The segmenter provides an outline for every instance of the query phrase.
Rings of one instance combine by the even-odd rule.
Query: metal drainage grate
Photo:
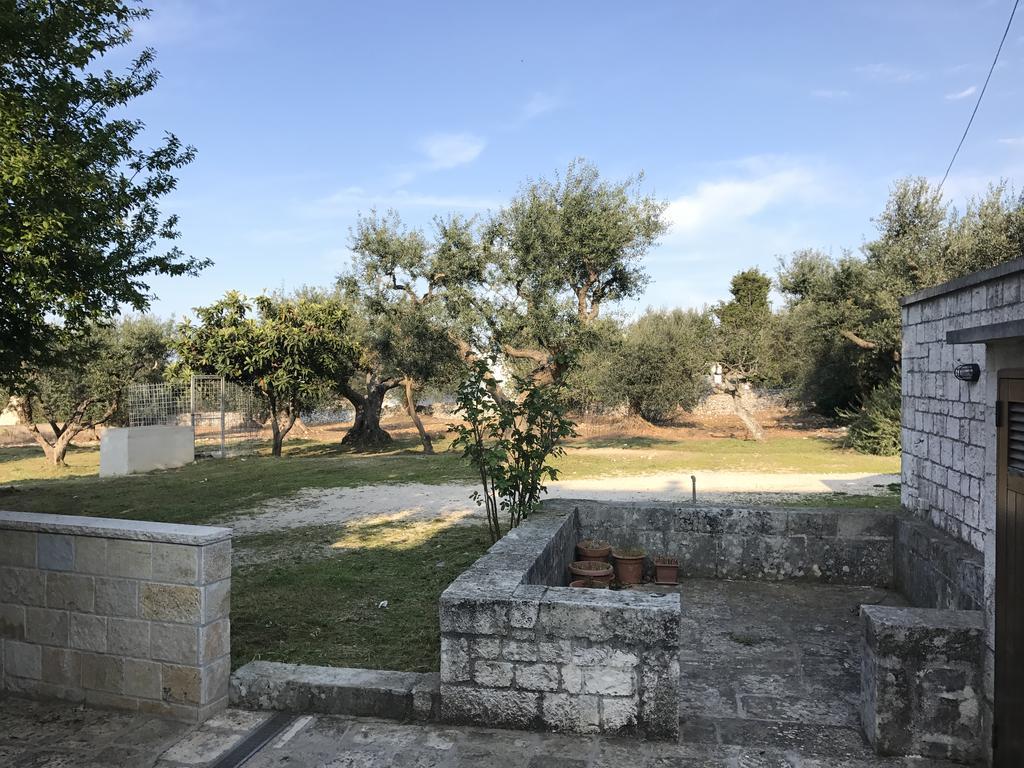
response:
[[[278,712],[245,737],[245,738],[217,760],[209,768],[238,768],[242,766],[264,746],[287,727],[296,718],[293,714],[285,712]]]

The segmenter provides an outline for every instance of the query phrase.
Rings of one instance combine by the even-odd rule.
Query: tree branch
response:
[[[851,331],[847,330],[840,330],[840,335],[847,339],[862,349],[872,350],[877,348],[877,343],[864,339]]]

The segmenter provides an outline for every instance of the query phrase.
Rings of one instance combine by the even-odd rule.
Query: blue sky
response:
[[[528,177],[548,176],[581,155],[614,179],[644,171],[643,189],[667,201],[672,228],[649,258],[650,286],[642,299],[623,308],[632,312],[650,306],[698,306],[725,296],[730,275],[753,264],[773,273],[778,256],[804,246],[838,253],[869,238],[892,181],[908,173],[940,179],[980,89],[1013,0],[794,2],[385,2],[161,0],[153,16],[137,30],[137,44],[156,47],[162,82],[135,107],[152,131],[171,130],[200,150],[167,207],[181,215],[182,248],[216,263],[198,278],[154,279],[155,313],[179,316],[233,288],[249,293],[330,283],[348,262],[349,229],[359,211],[395,207],[410,224],[426,225],[435,214],[455,210],[474,215],[498,208]],[[1002,176],[1024,187],[1024,17],[1017,18],[969,138],[945,189],[952,200],[961,201]]]

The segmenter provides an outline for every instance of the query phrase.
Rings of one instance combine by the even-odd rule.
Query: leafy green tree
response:
[[[743,402],[743,388],[748,385],[771,381],[776,377],[778,357],[775,353],[776,323],[769,301],[771,278],[754,268],[737,273],[730,282],[731,299],[718,305],[715,310],[718,322],[716,352],[723,369],[722,380],[718,388],[731,396],[735,412],[745,426],[752,439],[764,440],[763,429]]]
[[[495,359],[478,358],[469,364],[469,373],[458,388],[457,405],[463,421],[450,427],[456,436],[453,447],[462,449],[464,456],[479,473],[482,490],[473,494],[478,503],[484,507],[492,540],[496,541],[506,532],[516,527],[537,509],[547,480],[557,480],[557,470],[548,462],[551,458],[562,454],[561,440],[574,434],[574,425],[567,415],[563,387],[559,384],[541,384],[532,378],[513,376],[513,383],[519,395],[515,399],[497,396],[490,384]],[[503,518],[507,519],[506,528],[501,527]]]
[[[254,386],[268,403],[273,438],[272,455],[280,457],[283,442],[302,410],[319,400],[325,383],[335,381],[343,370],[350,370],[359,351],[350,331],[350,312],[339,300],[326,298],[295,298],[260,296],[250,301],[236,292],[229,292],[223,299],[209,306],[196,308],[197,326],[187,319],[178,326],[175,346],[181,366],[192,372],[225,376],[229,380]]]
[[[44,452],[48,461],[63,466],[68,448],[80,433],[112,422],[119,413],[126,388],[134,382],[159,381],[170,354],[170,325],[142,315],[138,318],[126,318],[113,325],[89,325],[84,333],[61,338],[53,359],[42,365],[28,363],[19,378],[18,388],[14,392],[20,418]],[[40,428],[40,421],[49,426],[49,431]]]
[[[26,362],[31,366],[57,359],[74,343],[68,336],[92,334],[93,323],[116,315],[124,305],[143,312],[150,302],[145,278],[153,274],[180,275],[195,273],[207,263],[184,255],[176,246],[162,251],[161,244],[178,238],[177,217],[162,215],[158,202],[176,187],[175,172],[193,159],[194,151],[169,133],[153,148],[138,146],[144,123],[127,115],[133,100],[153,90],[158,79],[152,50],[143,51],[123,73],[102,68],[105,54],[131,41],[131,26],[150,12],[125,0],[8,0],[0,5],[0,200],[0,353],[0,378],[17,378]]]
[[[512,360],[525,361],[533,367],[532,376],[541,384],[561,381],[580,352],[594,341],[594,330],[603,308],[620,300],[638,296],[648,281],[642,260],[666,228],[663,203],[638,192],[642,175],[619,182],[604,181],[594,166],[581,160],[572,162],[563,176],[529,182],[507,206],[484,224],[481,248],[487,261],[470,301],[478,316],[473,347],[494,350]]]

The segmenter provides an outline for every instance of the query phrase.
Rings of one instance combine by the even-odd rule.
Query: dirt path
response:
[[[397,520],[447,519],[467,522],[482,518],[482,513],[470,496],[476,487],[468,484],[431,485],[412,483],[396,485],[374,485],[351,488],[305,489],[290,497],[272,500],[226,522],[242,535],[313,525],[340,524],[370,517],[387,517]],[[899,475],[877,474],[782,474],[704,471],[697,474],[697,498],[700,503],[729,504],[778,503],[792,497],[818,493],[836,493],[875,495],[888,493],[888,484],[899,482]],[[550,484],[548,498],[581,498],[609,501],[690,501],[692,492],[690,476],[676,472],[638,476],[568,480]]]

